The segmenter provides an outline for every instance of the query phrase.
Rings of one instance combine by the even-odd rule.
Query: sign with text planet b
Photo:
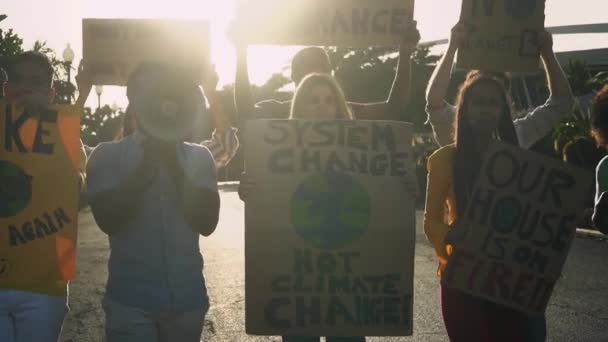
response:
[[[586,200],[593,190],[593,175],[587,171],[549,157],[501,143],[496,143],[488,148],[483,166],[480,170],[465,213],[460,219],[458,227],[464,237],[453,243],[455,247],[442,278],[443,285],[519,310],[531,313],[544,313],[556,282],[560,276],[576,232],[576,225],[581,221]]]
[[[256,184],[246,201],[245,216],[246,231],[245,236],[246,330],[248,334],[267,335],[359,336],[403,336],[412,334],[413,280],[415,229],[414,194],[408,192],[408,180],[415,182],[413,156],[411,152],[411,124],[383,121],[327,120],[255,120],[248,122],[245,140],[248,147],[245,158],[247,173]]]
[[[3,141],[0,145],[0,288],[20,288],[25,284],[45,284],[73,279],[75,273],[79,192],[78,187],[80,163],[80,111],[74,106],[54,105],[35,114],[0,100],[0,135]]]
[[[545,0],[463,0],[460,20],[465,23],[465,37],[464,46],[458,50],[458,66],[467,69],[476,69],[488,71],[537,71],[539,64],[539,50],[543,40]]]
[[[236,19],[237,30],[245,41],[251,44],[306,45],[363,47],[374,46],[395,46],[399,45],[404,32],[413,19],[414,0],[295,0],[287,1],[265,0],[241,0]]]
[[[135,19],[88,19],[83,19],[82,28],[83,32],[83,57],[87,64],[86,66],[92,77],[93,84],[114,85],[125,86],[131,71],[141,62],[160,62],[174,64],[186,69],[194,75],[200,75],[202,80],[203,73],[209,65],[209,30],[207,22],[195,20]]]

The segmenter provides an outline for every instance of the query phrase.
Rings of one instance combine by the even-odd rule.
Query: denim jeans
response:
[[[105,328],[106,342],[171,342],[175,341],[186,342],[199,342],[202,334],[205,316],[208,310],[207,306],[198,310],[182,313],[175,313],[171,312],[161,313],[153,313],[140,309],[123,305],[106,296],[103,300],[103,308],[105,312],[106,323]]]
[[[5,342],[29,342],[33,341],[42,342],[57,342],[61,333],[62,326],[65,316],[68,312],[67,303],[67,298],[63,296],[53,296],[31,292],[9,289],[0,289],[0,341]]]

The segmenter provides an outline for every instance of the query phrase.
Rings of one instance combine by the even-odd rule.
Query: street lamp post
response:
[[[98,97],[98,112],[100,109],[100,99],[103,92],[103,86],[101,85],[96,85],[95,87],[95,91]]]
[[[69,42],[63,52],[63,58],[65,65],[65,66],[67,73],[67,79],[68,83],[71,82],[70,71],[71,73],[71,65],[74,59],[74,52],[71,48]]]

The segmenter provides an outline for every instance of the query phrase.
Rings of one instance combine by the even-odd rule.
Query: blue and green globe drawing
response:
[[[339,173],[325,173],[309,177],[300,185],[292,196],[290,205],[291,209],[291,219],[298,235],[313,246],[322,249],[335,249],[344,247],[359,239],[364,235],[368,228],[371,210],[369,196],[365,187],[348,175]]]
[[[19,167],[11,162],[0,160],[0,218],[6,218],[14,216],[27,207],[31,200],[32,194],[32,177]]]
[[[533,15],[540,0],[505,0],[505,10],[507,14],[511,17],[515,19],[524,19],[529,17]]]
[[[518,222],[520,218],[522,209],[521,205],[518,200],[514,198],[506,197],[498,200],[494,207],[492,214],[492,225],[495,231],[502,233],[508,233],[512,231]]]

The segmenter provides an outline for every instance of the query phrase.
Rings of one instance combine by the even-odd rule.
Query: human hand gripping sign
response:
[[[80,63],[78,69],[78,73],[75,78],[76,78],[77,88],[79,93],[78,98],[76,102],[76,106],[83,107],[90,93],[93,86],[91,74],[89,70],[86,65],[84,58]]]
[[[400,46],[400,51],[406,51],[412,53],[416,48],[420,40],[420,34],[417,28],[417,23],[414,19],[407,27],[403,34]]]
[[[463,21],[459,21],[456,25],[454,25],[451,31],[449,42],[449,47],[455,49],[460,49],[464,47],[468,34],[474,31],[475,27]]]

